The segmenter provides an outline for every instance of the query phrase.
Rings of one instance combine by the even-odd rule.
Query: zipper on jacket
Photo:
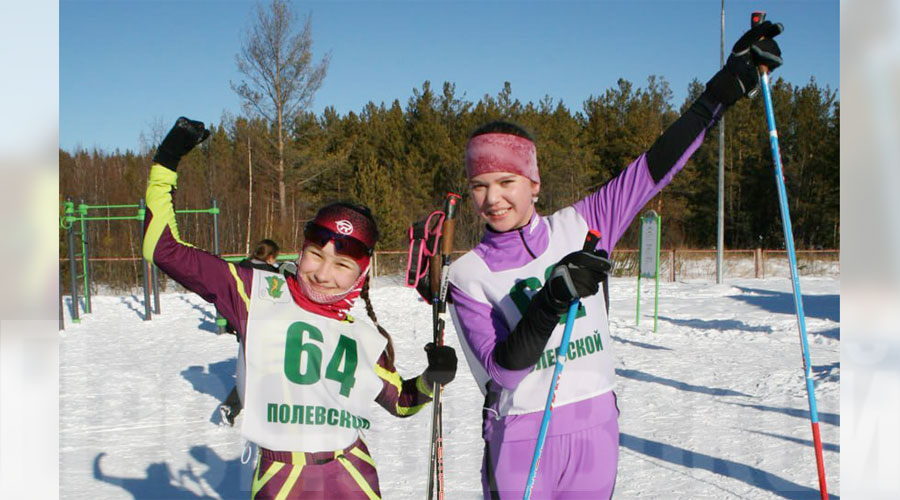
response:
[[[524,246],[529,254],[533,259],[537,258],[528,245],[523,233],[523,231],[524,227],[518,229],[518,232],[522,241]]]

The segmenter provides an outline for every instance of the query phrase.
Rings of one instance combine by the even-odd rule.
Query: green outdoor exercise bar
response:
[[[75,323],[80,322],[78,300],[79,279],[81,281],[84,299],[84,313],[91,313],[90,273],[88,243],[86,235],[88,221],[109,221],[134,220],[140,224],[140,245],[143,246],[143,222],[145,214],[145,203],[142,198],[138,204],[89,205],[82,202],[76,207],[70,198],[62,204],[64,214],[60,219],[60,227],[68,232],[69,259],[72,297],[72,318]],[[145,320],[152,319],[150,304],[151,280],[154,297],[153,313],[160,314],[158,277],[156,266],[150,266],[142,256],[144,285]],[[175,210],[175,214],[202,213],[213,215],[215,253],[219,255],[218,220],[219,209],[214,198],[210,209],[195,209]],[[90,210],[133,209],[137,209],[136,215],[96,216],[88,216]],[[79,254],[76,246],[76,235],[81,239],[81,250]],[[60,329],[64,328],[62,308],[60,304]],[[77,259],[81,257],[81,274],[78,269]],[[75,230],[77,222],[81,231]]]

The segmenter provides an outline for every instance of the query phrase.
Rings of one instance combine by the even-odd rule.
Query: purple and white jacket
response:
[[[516,441],[537,436],[564,327],[564,316],[555,328],[538,361],[533,367],[521,370],[508,370],[498,365],[493,355],[496,345],[507,337],[522,317],[534,293],[542,287],[551,267],[566,255],[582,248],[588,229],[598,230],[602,236],[598,247],[612,254],[613,247],[645,204],[668,184],[702,142],[706,131],[721,116],[722,106],[707,104],[702,113],[685,113],[653,146],[658,150],[645,152],[595,193],[547,217],[535,213],[527,226],[500,234],[487,228],[481,242],[452,265],[450,271],[451,314],[470,368],[486,400],[484,433],[485,440]],[[603,290],[584,299],[574,324],[564,371],[560,378],[548,435],[566,434],[589,428],[607,420],[615,407],[613,393],[615,371]]]

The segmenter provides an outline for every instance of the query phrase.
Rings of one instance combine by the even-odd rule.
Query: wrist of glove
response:
[[[717,101],[729,106],[744,96],[752,97],[758,90],[760,82],[759,66],[764,66],[771,72],[782,64],[781,51],[774,38],[784,30],[783,25],[767,21],[750,29],[736,42],[731,53],[722,69],[707,82],[706,90]]]
[[[196,146],[208,138],[210,134],[202,122],[180,117],[161,143],[153,157],[153,162],[160,164],[171,170],[175,171],[181,158]]]
[[[604,251],[598,253],[582,250],[571,253],[562,259],[552,270],[544,286],[535,296],[534,300],[539,300],[545,308],[557,314],[561,314],[567,311],[571,303],[575,300],[596,294],[599,289],[599,284],[606,280],[612,265]]]
[[[457,367],[457,357],[455,351],[452,347],[445,345],[437,346],[432,342],[425,345],[425,350],[428,360],[428,366],[423,374],[425,381],[429,384],[437,383],[442,384],[447,384],[455,378]]]

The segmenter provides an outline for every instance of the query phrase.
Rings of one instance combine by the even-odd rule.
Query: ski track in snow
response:
[[[802,359],[790,279],[736,279],[720,285],[699,281],[660,283],[658,331],[653,333],[653,283],[642,282],[640,326],[635,326],[635,278],[611,279],[611,328],[617,365],[617,393],[620,412],[620,458],[614,499],[718,499],[819,498]],[[234,428],[219,426],[216,408],[233,386],[237,344],[232,335],[216,335],[214,309],[194,294],[163,293],[160,315],[143,322],[143,294],[92,297],[93,312],[74,325],[68,315],[60,343],[60,495],[66,499],[249,498],[252,462],[241,465],[240,416]],[[839,497],[840,281],[832,278],[801,279],[829,493]],[[481,407],[483,399],[468,369],[448,314],[446,342],[459,350],[460,366],[456,380],[444,389],[444,442],[446,499],[481,499]],[[431,406],[409,419],[394,418],[374,403],[372,426],[365,436],[378,467],[382,494],[385,499],[421,499],[426,493]],[[400,286],[394,278],[379,278],[371,292],[379,322],[393,334],[401,377],[414,377],[427,366],[422,346],[431,339],[431,311],[411,289]],[[356,305],[353,315],[368,322],[364,309]]]

